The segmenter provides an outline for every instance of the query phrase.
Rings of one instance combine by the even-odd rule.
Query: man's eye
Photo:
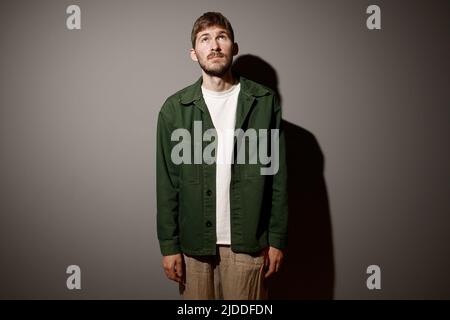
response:
[[[205,38],[201,39],[201,42],[205,42],[207,39],[208,38]]]

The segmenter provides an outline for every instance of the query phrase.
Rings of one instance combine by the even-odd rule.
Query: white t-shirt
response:
[[[231,162],[234,143],[234,133],[236,116],[237,102],[240,89],[240,82],[227,90],[218,92],[209,90],[202,87],[202,93],[212,119],[213,124],[216,129],[218,138],[216,164],[216,224],[217,244],[231,244],[230,213],[230,193],[231,171]]]

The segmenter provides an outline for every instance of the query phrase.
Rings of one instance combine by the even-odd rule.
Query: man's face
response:
[[[196,35],[195,49],[191,49],[191,57],[193,60],[198,62],[206,74],[213,76],[221,77],[228,71],[232,64],[233,56],[237,54],[237,45],[233,43],[226,29],[219,26],[212,26],[201,31]]]

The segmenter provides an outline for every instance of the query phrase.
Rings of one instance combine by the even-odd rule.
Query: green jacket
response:
[[[194,121],[202,121],[203,132],[214,127],[201,91],[202,77],[196,83],[179,91],[167,99],[159,112],[157,128],[157,232],[161,252],[164,256],[183,252],[190,255],[216,255],[216,249],[216,167],[215,163],[189,164],[174,164],[171,159],[172,148],[180,141],[171,141],[171,133],[178,128],[185,128],[194,136]],[[260,175],[260,168],[266,165],[260,163],[252,164],[242,164],[235,161],[231,166],[230,203],[231,231],[231,249],[235,252],[253,253],[261,250],[269,245],[281,249],[287,245],[287,223],[288,218],[287,195],[287,179],[285,155],[285,142],[284,133],[281,127],[281,110],[278,98],[272,90],[238,75],[241,84],[236,114],[236,128],[273,129],[279,129],[279,169],[275,175]],[[212,142],[202,141],[204,147]],[[238,140],[235,136],[235,154]]]

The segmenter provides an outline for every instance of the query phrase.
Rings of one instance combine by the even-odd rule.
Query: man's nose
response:
[[[212,42],[212,45],[211,50],[214,51],[221,51],[221,49],[218,41],[214,39]]]

